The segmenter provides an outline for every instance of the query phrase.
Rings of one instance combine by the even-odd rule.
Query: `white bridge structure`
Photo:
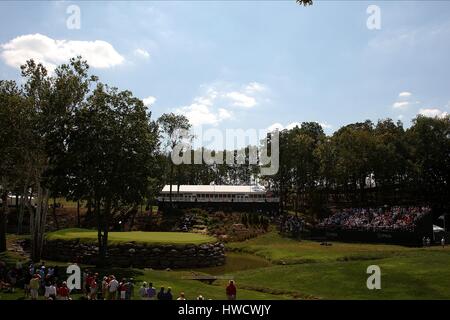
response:
[[[179,185],[172,185],[172,202],[187,203],[279,203],[279,198],[273,196],[272,192],[266,190],[265,187],[257,185],[241,185],[237,186],[233,185]],[[166,185],[161,192],[157,202],[170,202],[170,185]]]

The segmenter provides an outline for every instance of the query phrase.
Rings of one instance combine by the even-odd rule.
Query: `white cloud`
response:
[[[296,126],[300,127],[301,125],[301,123],[297,122],[293,122],[289,124],[286,126],[286,129],[290,130],[291,129],[295,128]]]
[[[143,102],[145,106],[149,106],[153,105],[156,101],[157,99],[153,96],[149,96],[145,98],[144,97]]]
[[[33,59],[41,63],[52,72],[56,66],[63,63],[67,63],[70,58],[80,55],[87,60],[90,66],[94,68],[109,68],[124,63],[124,57],[119,54],[110,43],[101,40],[89,41],[56,40],[41,34],[30,34],[16,37],[8,42],[0,45],[1,50],[0,57],[8,66],[18,68],[28,60]]]
[[[277,130],[280,131],[284,129],[284,126],[282,124],[278,123],[275,123],[273,124],[267,128],[268,133],[269,132],[273,132]]]
[[[218,115],[211,111],[207,105],[196,103],[192,103],[191,105],[185,106],[177,109],[176,112],[184,115],[189,119],[190,123],[194,126],[204,125],[205,124],[216,125],[219,121]]]
[[[411,92],[403,91],[405,92],[400,92],[399,95],[400,98],[409,98],[412,94]]]
[[[253,97],[237,91],[233,91],[225,94],[225,98],[226,97],[233,101],[232,102],[233,106],[248,108],[250,108],[254,107],[257,103],[256,99]]]
[[[232,118],[232,112],[229,111],[223,108],[219,108],[219,112],[218,116],[219,114],[219,119],[224,120]]]
[[[285,126],[284,126],[280,123],[276,122],[267,128],[268,133],[269,132],[274,132],[272,131],[278,130],[280,131],[285,129],[290,130],[296,127],[296,126],[301,127],[301,123],[299,122],[294,122],[290,123]],[[331,129],[334,127],[326,122],[322,122],[318,124],[321,125],[324,130]]]
[[[256,82],[252,82],[245,86],[245,90],[246,92],[251,94],[252,93],[262,92],[267,90],[266,86],[263,85],[263,84]]]
[[[424,108],[419,110],[418,114],[428,117],[434,117],[443,118],[449,115],[448,113],[437,108]]]
[[[410,102],[406,101],[397,101],[399,102],[395,102],[392,106],[393,108],[398,109],[402,109],[407,108],[410,104]]]
[[[206,125],[216,125],[225,120],[233,118],[234,114],[230,109],[237,107],[245,109],[249,109],[257,105],[261,101],[263,97],[261,93],[268,89],[265,85],[255,82],[251,82],[247,84],[239,86],[228,83],[218,82],[213,84],[202,86],[203,94],[194,98],[191,104],[186,105],[179,107],[174,110],[176,113],[183,114],[187,117],[193,126]]]
[[[176,113],[185,115],[193,126],[210,125],[216,125],[220,122],[224,120],[228,119],[232,117],[232,113],[224,108],[220,108],[216,111],[214,107],[214,104],[218,96],[217,91],[209,87],[205,95],[197,97],[194,100],[190,105],[183,106],[174,110]]]
[[[139,57],[146,59],[149,59],[150,57],[150,55],[148,51],[144,49],[139,48],[135,50],[134,49],[134,54]]]
[[[323,123],[319,123],[322,127],[324,129],[332,129],[333,127],[332,125],[325,122],[321,122]]]

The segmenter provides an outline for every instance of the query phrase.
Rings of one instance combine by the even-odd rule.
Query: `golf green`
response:
[[[213,237],[196,233],[172,232],[151,232],[134,231],[130,232],[108,232],[108,239],[110,243],[122,243],[131,242],[151,244],[199,244],[215,242],[217,240]],[[49,233],[46,236],[48,240],[72,240],[79,239],[86,242],[97,242],[97,231],[84,229],[75,229],[65,229]]]

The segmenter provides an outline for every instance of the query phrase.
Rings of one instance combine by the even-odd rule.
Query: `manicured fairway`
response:
[[[156,244],[199,244],[213,242],[217,240],[213,237],[195,233],[171,232],[148,232],[134,231],[132,232],[110,232],[108,238],[110,243],[133,242]],[[47,239],[52,240],[58,239],[63,240],[70,240],[79,239],[88,242],[97,242],[97,231],[82,229],[65,229],[47,234]]]

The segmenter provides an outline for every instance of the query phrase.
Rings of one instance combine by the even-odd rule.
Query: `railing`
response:
[[[239,198],[219,197],[215,198],[185,197],[180,197],[172,196],[172,202],[192,202],[209,203],[207,202],[214,203],[218,202],[241,203],[260,203],[271,202],[269,203],[279,202],[279,197],[263,198]],[[170,202],[170,196],[165,196],[163,197],[158,197],[158,201],[163,202]]]

